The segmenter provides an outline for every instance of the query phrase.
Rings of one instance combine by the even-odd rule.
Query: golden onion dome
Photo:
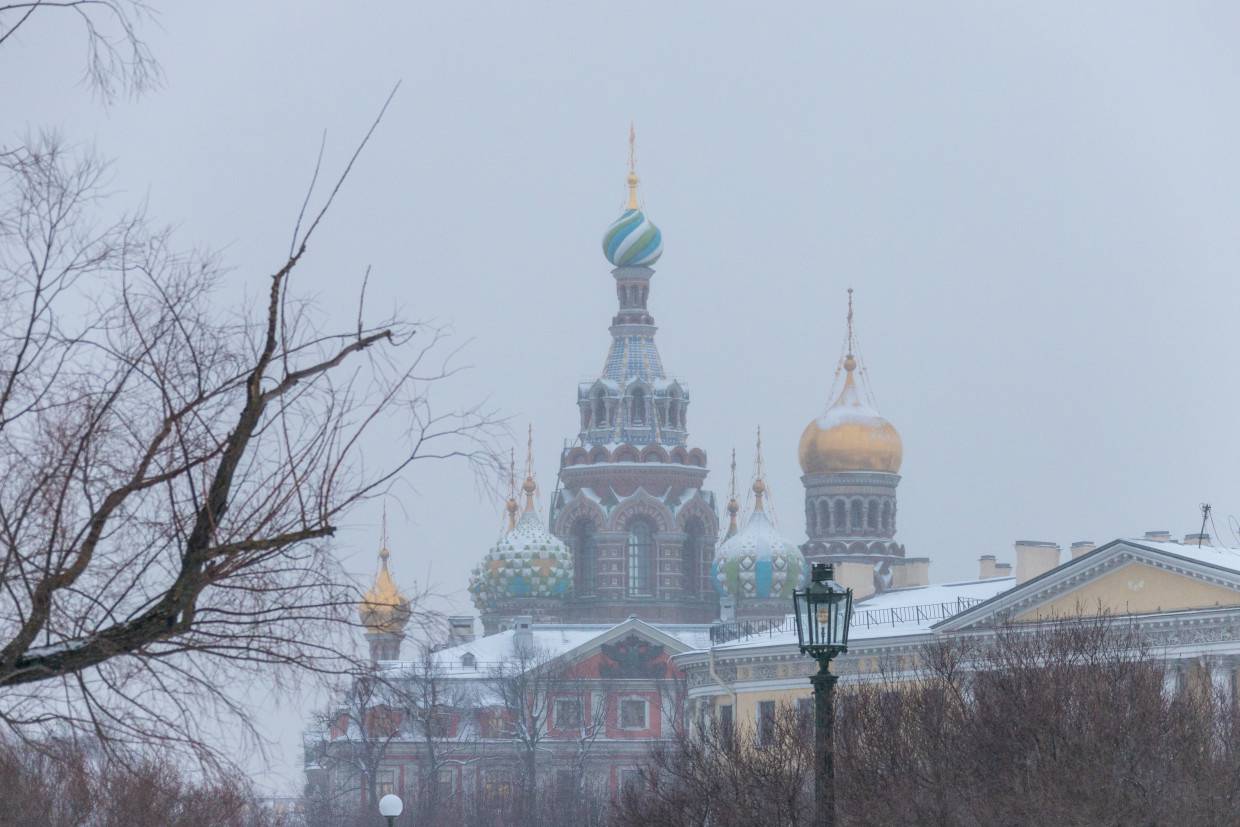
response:
[[[802,435],[799,446],[799,462],[805,474],[863,471],[898,473],[902,460],[902,441],[895,427],[862,400],[854,375],[858,363],[851,352],[844,359],[846,375],[843,390],[825,413],[808,424]]]
[[[402,594],[391,576],[388,565],[390,553],[386,546],[380,550],[380,568],[372,585],[358,605],[359,618],[368,631],[374,633],[401,633],[408,622],[411,614],[410,601]]]

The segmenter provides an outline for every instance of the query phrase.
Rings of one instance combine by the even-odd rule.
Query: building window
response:
[[[863,503],[860,499],[856,499],[851,502],[850,529],[853,531],[859,531],[863,529],[864,522],[863,511]]]
[[[384,796],[395,792],[395,770],[387,769],[389,770],[379,770],[376,777],[376,788],[377,794],[380,798]]]
[[[461,656],[460,662],[463,668],[472,669],[476,667],[476,657],[471,653],[467,652]]]
[[[686,527],[686,536],[683,548],[682,556],[684,583],[684,589],[687,595],[695,595],[699,594],[701,574],[700,570],[704,553],[704,531],[701,521],[695,518],[689,521]]]
[[[607,427],[607,413],[605,400],[601,391],[595,395],[593,402],[593,421],[592,426],[596,428]]]
[[[571,795],[576,792],[576,773],[571,769],[561,769],[555,769],[555,790],[559,796],[566,797]]]
[[[576,575],[576,591],[579,596],[590,595],[594,594],[597,551],[593,522],[584,519],[578,521],[574,527],[572,544],[574,553],[574,564]]]
[[[654,551],[654,532],[650,523],[642,519],[637,519],[630,524],[627,548],[628,570],[628,596],[651,596],[651,586]]]
[[[620,704],[620,726],[624,729],[646,729],[648,704],[644,699],[621,699]]]
[[[622,769],[619,773],[619,785],[622,793],[626,793],[639,794],[643,787],[642,775],[640,770],[636,769]]]
[[[730,703],[719,706],[719,731],[725,745],[731,745],[734,728],[734,716],[733,707]]]
[[[455,772],[451,769],[440,769],[436,775],[435,782],[437,790],[437,796],[440,801],[446,800],[452,797],[455,792]]]
[[[814,697],[804,697],[798,699],[796,704],[797,726],[803,737],[811,738],[814,731]]]
[[[451,736],[453,728],[452,713],[444,709],[432,709],[428,717],[428,726],[431,737],[438,738],[446,738]]]
[[[580,699],[575,698],[555,699],[554,708],[554,726],[559,729],[575,729],[582,726],[582,704]]]
[[[489,770],[484,774],[483,785],[483,794],[485,799],[492,802],[508,801],[512,797],[513,787],[511,773],[507,770]]]
[[[644,392],[639,388],[632,391],[631,400],[630,424],[636,426],[644,426],[646,422],[646,398]]]
[[[764,746],[770,745],[774,739],[776,711],[776,705],[774,701],[759,701],[758,706],[757,733],[759,745]]]

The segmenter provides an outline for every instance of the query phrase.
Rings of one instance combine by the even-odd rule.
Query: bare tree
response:
[[[415,660],[406,666],[399,678],[404,715],[408,731],[419,745],[416,782],[420,789],[416,803],[417,823],[440,824],[446,805],[438,781],[442,770],[479,761],[477,733],[473,728],[473,714],[477,709],[477,694],[464,682],[450,679],[432,647],[422,645]],[[457,715],[462,732],[449,739],[448,723],[452,715]]]
[[[1079,618],[1043,627],[1013,625],[989,640],[964,637],[927,645],[916,667],[882,675],[874,682],[841,686],[836,718],[836,785],[839,823],[851,825],[932,824],[959,825],[1234,824],[1240,797],[1240,711],[1230,693],[1214,690],[1208,674],[1193,672],[1178,691],[1169,692],[1164,680],[1166,665],[1130,625],[1107,618]],[[614,824],[647,827],[678,825],[798,825],[813,813],[813,743],[807,719],[790,706],[781,706],[759,733],[741,724],[732,738],[710,720],[653,749],[639,788],[627,790],[614,810]]]
[[[90,157],[71,156],[48,138],[3,157],[0,214],[0,721],[18,735],[40,737],[49,729],[87,731],[105,744],[123,741],[186,747],[204,761],[214,756],[204,745],[204,722],[223,712],[246,718],[233,687],[248,673],[269,680],[274,668],[350,674],[348,619],[359,592],[329,552],[340,517],[385,489],[414,463],[433,458],[460,458],[480,469],[492,467],[496,420],[480,407],[440,410],[430,404],[429,389],[458,371],[443,347],[443,331],[394,319],[369,324],[360,297],[355,319],[337,329],[322,329],[314,306],[298,297],[292,277],[377,119],[316,213],[303,207],[288,254],[266,281],[265,297],[252,312],[228,314],[217,307],[221,268],[213,257],[174,251],[167,231],[151,229],[141,214],[105,219],[104,165]],[[366,452],[381,437],[383,452]]]
[[[142,0],[26,0],[0,4],[0,47],[22,30],[28,30],[42,20],[60,17],[76,22],[85,38],[86,50],[84,77],[93,89],[106,100],[112,100],[120,92],[141,93],[159,82],[160,68],[139,32],[143,24],[154,18],[154,9]]]
[[[535,814],[539,786],[538,759],[549,736],[548,727],[554,688],[562,683],[564,676],[552,653],[532,643],[515,638],[511,654],[491,669],[486,684],[490,693],[499,704],[502,714],[505,734],[510,738],[517,757],[517,771],[518,812],[522,814],[523,824]]]
[[[54,739],[31,745],[0,741],[0,799],[5,803],[0,822],[7,825],[41,824],[51,827],[78,827],[83,824],[140,827],[292,827],[288,818],[262,806],[248,780],[236,773],[209,779],[197,778],[174,764],[137,755],[122,763],[88,741],[71,743]]]
[[[390,745],[401,737],[403,699],[400,692],[375,670],[368,670],[352,679],[340,696],[340,701],[315,716],[321,738],[312,747],[316,765],[331,782],[320,791],[320,797],[334,814],[355,810],[360,791],[365,790],[365,800],[373,805],[380,797],[379,782],[380,772]],[[367,821],[375,821],[377,816],[372,815]]]

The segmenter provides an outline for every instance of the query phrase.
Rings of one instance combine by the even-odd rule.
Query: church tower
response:
[[[666,375],[655,341],[656,326],[648,306],[653,267],[663,252],[661,233],[640,208],[634,152],[634,136],[631,129],[627,208],[603,235],[603,252],[611,264],[619,306],[610,326],[611,344],[599,377],[578,387],[580,432],[561,456],[560,487],[552,505],[551,530],[569,545],[573,559],[575,585],[565,613],[568,620],[603,622],[622,620],[630,615],[654,622],[710,622],[717,618],[718,604],[709,571],[719,527],[713,494],[702,489],[708,472],[705,452],[689,445],[687,424],[690,393],[683,383]]]
[[[838,581],[853,588],[858,598],[887,589],[928,583],[928,558],[906,558],[904,546],[895,541],[899,474],[902,461],[902,441],[895,427],[876,411],[865,371],[859,360],[853,323],[853,290],[848,291],[846,351],[835,374],[838,392],[824,414],[809,423],[800,439],[799,456],[806,496],[806,529],[809,541],[801,548],[809,563],[833,563]]]

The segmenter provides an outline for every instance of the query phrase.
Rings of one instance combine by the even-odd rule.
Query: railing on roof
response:
[[[868,629],[876,627],[944,620],[982,602],[980,598],[958,597],[952,601],[885,608],[854,609],[850,628],[854,630],[861,628]],[[782,617],[739,620],[715,624],[710,630],[710,638],[713,645],[762,636],[773,638],[778,634],[796,631],[795,616],[788,615]]]

